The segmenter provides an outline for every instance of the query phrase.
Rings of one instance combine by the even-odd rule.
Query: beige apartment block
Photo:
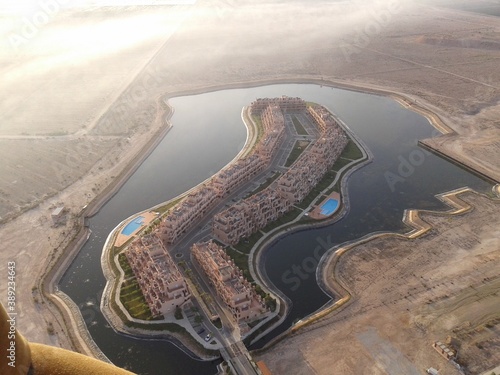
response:
[[[249,236],[256,230],[251,216],[249,213],[249,206],[244,200],[231,206],[226,210],[214,216],[212,229],[215,236],[225,243],[230,244],[236,244],[240,238],[244,238]]]
[[[232,192],[235,188],[248,181],[253,176],[262,170],[263,170],[266,165],[264,160],[259,155],[253,154],[241,159],[227,168],[218,173],[211,181],[211,186],[216,190],[218,197],[223,197]]]
[[[342,152],[348,142],[347,136],[332,115],[325,108],[313,104],[307,111],[320,132],[320,137],[306,149],[284,174],[266,189],[242,201],[215,215],[212,224],[212,230],[214,237],[227,244],[235,245],[242,239],[263,228],[269,223],[279,218],[294,205],[302,201],[321,180],[329,168],[331,168]],[[273,99],[257,99],[251,106],[252,112],[261,115],[263,126],[266,131],[270,129],[283,129],[284,135],[284,118],[278,103],[293,103],[288,107],[296,110],[300,107],[305,112],[305,102],[299,105],[295,98],[282,97]],[[266,140],[258,146],[264,147]],[[273,151],[277,148],[273,143]]]
[[[323,107],[319,105],[313,104],[307,108],[308,113],[311,115],[320,131],[324,131],[328,128],[338,126],[338,124],[328,110]]]
[[[199,265],[209,280],[216,292],[231,312],[237,322],[247,322],[258,319],[264,316],[268,311],[264,301],[255,291],[254,286],[249,283],[243,276],[242,271],[235,265],[233,261],[224,251],[221,247],[212,241],[201,243],[195,243],[191,248],[192,257]]]
[[[251,103],[250,110],[251,115],[259,115],[270,105],[279,106],[282,111],[296,112],[300,112],[306,110],[306,103],[303,99],[296,97],[291,97],[284,96],[276,98],[260,98]]]
[[[279,147],[284,136],[284,131],[274,131],[265,133],[254,152],[261,157],[264,161],[267,166],[275,154]]]
[[[243,238],[249,237],[253,233],[260,229],[264,228],[267,224],[279,218],[290,209],[290,201],[286,199],[271,187],[276,185],[271,186],[256,194],[231,206],[227,209],[215,215],[212,222],[212,232],[215,237],[226,244],[235,245]]]
[[[345,146],[347,139],[343,134],[336,137],[327,138],[323,137],[317,140],[314,145],[310,149],[310,153],[315,156],[320,160],[324,160],[326,164],[330,164],[332,161],[336,160],[342,151]],[[345,140],[340,139],[344,138]]]
[[[254,151],[255,153],[263,158],[266,164],[268,164],[278,149],[285,134],[285,123],[283,114],[279,106],[274,105],[270,105],[261,113],[261,117],[264,133],[261,138]]]
[[[284,118],[279,106],[268,104],[263,113],[263,133],[252,154],[237,161],[215,175],[212,179],[190,194],[181,202],[174,207],[163,220],[160,226],[160,230],[163,241],[168,244],[174,244],[188,230],[193,227],[200,218],[210,209],[214,207],[218,199],[226,196],[239,186],[248,181],[267,166],[278,149],[285,134]]]
[[[135,240],[125,251],[125,255],[134,273],[151,312],[154,317],[171,313],[177,308],[189,300],[191,295],[187,284],[167,250],[160,239],[154,234],[149,235],[142,236]]]
[[[262,123],[264,127],[265,131],[269,131],[278,130],[284,129],[285,125],[284,117],[282,111],[279,106],[275,105],[270,105],[262,111],[261,115]]]
[[[200,186],[199,188],[192,192],[183,200],[173,208],[160,225],[160,231],[163,241],[171,244],[176,242],[188,229],[192,228],[201,217],[209,210],[214,207],[217,202],[218,195],[216,189],[212,188],[208,183]]]
[[[296,164],[294,168],[290,168],[287,172],[276,181],[277,189],[279,194],[292,204],[295,204],[302,201],[313,187],[317,184],[319,175],[322,175],[318,170],[324,171],[325,168],[319,164],[314,164],[315,158],[310,157],[308,161]]]

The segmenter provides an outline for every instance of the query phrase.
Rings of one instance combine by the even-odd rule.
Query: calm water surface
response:
[[[135,213],[174,197],[214,174],[237,154],[245,142],[246,130],[241,120],[241,109],[258,97],[296,96],[325,105],[343,119],[346,123],[365,143],[374,154],[374,162],[354,173],[348,184],[351,208],[347,216],[337,223],[320,229],[303,231],[288,235],[267,249],[266,271],[273,283],[292,300],[293,306],[285,323],[253,347],[259,347],[297,320],[316,310],[329,300],[316,284],[313,255],[323,255],[326,247],[362,236],[373,231],[404,230],[401,220],[404,208],[443,209],[435,194],[466,185],[482,191],[489,189],[491,185],[470,173],[431,154],[426,153],[416,144],[419,139],[430,137],[434,130],[425,118],[403,108],[388,98],[314,85],[287,84],[244,89],[228,90],[192,96],[174,98],[170,102],[176,111],[172,119],[173,128],[154,151],[119,191],[90,221],[92,235],[66,273],[59,286],[79,305],[92,337],[106,355],[116,364],[142,374],[215,374],[216,363],[194,360],[168,342],[137,340],[117,334],[110,328],[98,308],[105,282],[100,265],[101,250],[108,234],[118,223]],[[385,176],[389,172],[400,176],[401,180],[391,187]],[[298,266],[303,272],[293,274]]]

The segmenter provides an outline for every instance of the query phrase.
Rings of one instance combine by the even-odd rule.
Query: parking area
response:
[[[207,342],[211,340],[213,336],[211,330],[205,325],[204,318],[200,312],[198,307],[192,306],[193,307],[188,307],[183,310],[185,316],[199,337]]]

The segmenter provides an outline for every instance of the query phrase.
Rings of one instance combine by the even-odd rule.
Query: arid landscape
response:
[[[61,254],[79,229],[74,224],[86,204],[104,201],[113,184],[119,183],[165,126],[162,98],[216,89],[279,82],[315,82],[403,97],[405,105],[415,107],[447,128],[448,134],[423,142],[500,183],[500,23],[496,17],[448,8],[445,1],[376,1],[368,5],[360,2],[252,1],[198,1],[193,5],[106,7],[59,9],[50,13],[39,7],[25,12],[0,12],[1,51],[0,56],[0,158],[0,204],[1,270],[5,270],[8,261],[17,261],[19,329],[29,340],[71,348],[60,315],[41,301],[38,280],[46,268],[45,261]],[[470,213],[455,217],[423,215],[437,227],[431,234],[411,244],[390,240],[364,245],[344,259],[338,272],[354,294],[353,301],[341,311],[281,342],[262,356],[274,373],[334,373],[412,374],[392,368],[390,363],[421,371],[426,366],[440,367],[442,375],[457,373],[431,347],[432,341],[452,337],[459,342],[464,361],[479,371],[499,364],[498,321],[498,271],[500,249],[498,227],[499,205],[470,193],[464,199],[476,206]],[[65,224],[53,228],[49,212],[63,203],[67,211]],[[45,12],[48,21],[30,29],[26,26],[39,12]],[[481,0],[474,3],[495,7],[498,2]],[[0,294],[5,295],[5,283],[0,283]],[[490,308],[491,314],[476,313]]]
[[[331,282],[335,276],[352,296],[351,301],[338,311],[308,327],[303,328],[262,356],[273,373],[282,374],[356,374],[360,373],[381,374],[421,374],[426,369],[432,367],[439,369],[441,374],[459,374],[456,368],[439,355],[431,345],[436,341],[450,341],[453,348],[458,351],[458,363],[466,367],[470,374],[479,374],[497,365],[500,360],[498,333],[499,278],[497,270],[500,257],[499,216],[500,200],[465,192],[460,197],[469,211],[460,215],[421,213],[420,217],[434,228],[427,234],[417,239],[410,240],[395,236],[383,236],[353,247],[342,256],[334,269],[326,276]]]

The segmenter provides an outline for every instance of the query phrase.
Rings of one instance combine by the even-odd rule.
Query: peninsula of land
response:
[[[141,337],[164,335],[180,341],[195,354],[204,357],[223,347],[225,339],[223,332],[213,333],[223,327],[238,341],[254,332],[269,332],[286,310],[285,301],[258,278],[249,273],[249,264],[253,263],[255,240],[248,247],[252,254],[245,265],[239,262],[241,270],[229,254],[234,254],[240,243],[246,246],[257,231],[263,231],[281,217],[287,215],[286,222],[298,216],[318,220],[330,218],[341,205],[341,195],[335,189],[342,174],[329,172],[334,166],[348,144],[349,163],[342,162],[342,172],[366,159],[366,152],[352,153],[360,144],[349,138],[343,125],[325,108],[301,99],[285,97],[258,99],[245,109],[242,117],[249,128],[247,142],[240,155],[218,173],[180,197],[138,214],[120,224],[109,236],[103,249],[102,264],[108,282],[101,303],[102,310],[115,330]],[[248,192],[248,184],[260,176],[266,181],[257,190]],[[245,197],[228,207],[223,204],[238,191],[243,192]],[[211,234],[201,236],[195,228],[211,227]],[[181,336],[178,328],[172,329],[172,324],[176,324],[193,339]],[[312,191],[320,182],[323,187],[319,194]],[[305,209],[301,210],[296,206],[307,201]],[[324,197],[328,196],[318,204],[313,203],[320,197]],[[199,238],[203,240],[195,243],[190,238]],[[278,226],[274,232],[275,236],[280,234]],[[209,351],[201,350],[195,343]]]

